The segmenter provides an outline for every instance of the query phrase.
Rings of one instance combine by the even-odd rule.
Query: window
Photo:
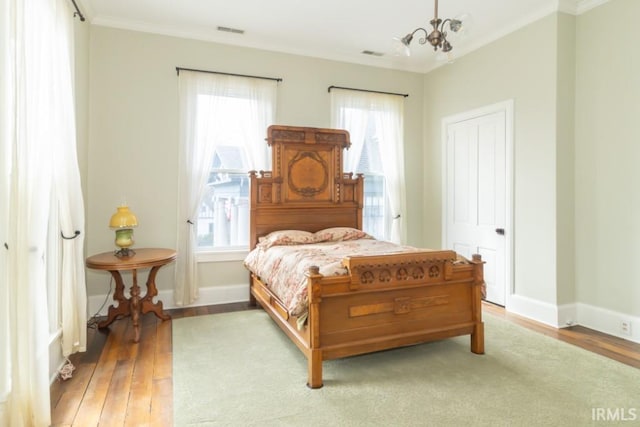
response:
[[[189,231],[182,235],[179,229],[179,241],[185,238],[183,252],[189,247],[194,251],[224,251],[248,248],[249,238],[249,182],[248,171],[253,170],[266,170],[269,166],[268,146],[265,142],[267,127],[274,122],[277,81],[271,80],[185,70],[180,70],[179,76],[181,111],[181,131],[179,201],[179,214],[180,224],[189,224]]]
[[[200,95],[198,106],[198,125],[197,138],[210,138],[206,143],[215,145],[206,187],[197,220],[197,245],[199,250],[246,248],[249,240],[249,183],[248,172],[251,168],[247,151],[251,148],[246,145],[243,126],[251,116],[251,100],[246,98],[223,97],[224,99],[212,100],[206,99],[216,95]],[[217,115],[213,110],[213,105],[226,105]],[[267,145],[264,144],[260,158],[267,159]],[[207,131],[211,123],[218,129],[212,134]]]
[[[178,306],[190,304],[198,298],[198,286],[196,252],[215,251],[225,251],[248,248],[249,239],[248,174],[250,170],[266,170],[268,166],[267,146],[265,140],[267,129],[274,121],[275,115],[277,79],[256,78],[179,69],[180,135],[178,158],[178,217],[177,250],[181,255],[176,262],[176,280],[174,292],[174,300]]]
[[[391,95],[348,90],[333,88],[331,93],[332,109],[332,126],[348,130],[350,134],[351,147],[346,153],[345,172],[364,173],[364,194],[363,229],[379,239],[393,241],[399,243],[404,241],[402,222],[405,201],[404,190],[404,168],[402,126],[403,106],[403,98],[396,95]]]

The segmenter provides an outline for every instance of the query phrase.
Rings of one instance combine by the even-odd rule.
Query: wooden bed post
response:
[[[319,266],[311,266],[307,272],[309,308],[308,309],[308,324],[310,336],[309,343],[308,370],[308,378],[307,387],[314,389],[323,387],[322,372],[323,355],[320,347],[320,319],[321,285],[317,282],[323,277],[319,272]]]
[[[473,307],[472,307],[474,326],[471,336],[471,352],[478,354],[484,354],[484,325],[482,319],[482,288],[484,284],[483,267],[484,262],[482,260],[480,254],[472,254],[472,262],[474,265],[473,279],[474,277],[473,292]]]
[[[355,194],[354,196],[357,203],[356,219],[357,223],[356,229],[363,229],[363,219],[364,197],[364,175],[360,173],[356,175],[356,180],[357,184],[355,187]]]

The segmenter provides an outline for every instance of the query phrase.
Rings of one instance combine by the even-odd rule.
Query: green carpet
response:
[[[185,426],[537,426],[640,425],[640,370],[622,364],[485,314],[486,355],[476,355],[469,351],[469,337],[462,337],[338,360],[324,362],[324,387],[315,391],[306,387],[307,371],[305,357],[261,309],[248,311],[184,318],[173,320],[174,426]]]

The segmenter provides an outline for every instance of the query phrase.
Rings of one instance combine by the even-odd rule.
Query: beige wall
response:
[[[556,87],[557,87],[556,136],[557,143],[556,150],[556,175],[557,179],[556,210],[557,220],[556,224],[557,242],[557,305],[575,303],[575,192],[574,143],[575,81],[576,17],[565,14],[559,14],[557,24],[558,38],[557,59],[558,69]]]
[[[425,240],[428,246],[441,246],[441,238],[442,158],[441,121],[445,117],[510,99],[514,99],[514,231],[514,281],[516,294],[551,304],[556,303],[556,144],[556,60],[557,15],[554,14],[517,31],[428,74],[425,78],[425,201]]]
[[[640,50],[638,46],[640,31],[636,21],[640,14],[640,3],[636,0],[616,0],[594,9],[577,20],[575,165],[576,173],[576,277],[577,300],[583,303],[640,317],[640,198]]]
[[[112,250],[113,232],[106,226],[116,206],[125,200],[137,215],[140,225],[135,231],[136,246],[176,247],[176,229],[178,114],[176,66],[236,73],[284,78],[278,88],[277,120],[279,124],[325,127],[330,125],[330,104],[327,86],[334,85],[410,94],[405,103],[405,128],[408,211],[404,217],[408,219],[410,244],[422,245],[422,163],[423,75],[370,67],[157,35],[92,26],[90,37],[90,95],[87,197],[87,254]],[[240,262],[222,264],[214,263],[201,266],[202,286],[246,284],[248,276]],[[87,275],[89,295],[102,295],[108,290],[109,275],[90,271]],[[171,267],[160,271],[157,284],[160,289],[172,289],[174,271]]]

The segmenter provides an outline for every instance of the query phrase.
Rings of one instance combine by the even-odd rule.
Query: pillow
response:
[[[278,246],[302,244],[316,243],[317,241],[314,234],[306,231],[298,230],[279,230],[269,233],[268,235],[259,238],[259,242],[257,246],[263,249],[267,249],[273,246]]]
[[[349,227],[335,227],[322,230],[315,233],[316,242],[333,242],[353,240],[360,239],[372,239],[373,237],[361,230]]]

